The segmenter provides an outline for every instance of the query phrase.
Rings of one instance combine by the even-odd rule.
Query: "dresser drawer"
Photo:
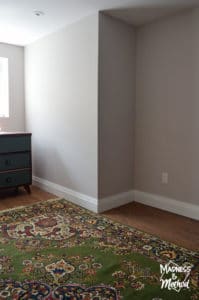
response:
[[[25,168],[30,168],[31,166],[31,159],[30,152],[21,153],[23,152],[19,153],[5,154],[0,154],[0,171],[12,170],[16,169]]]
[[[4,135],[0,136],[0,153],[16,152],[25,151],[30,151],[31,149],[31,135]]]
[[[13,187],[27,184],[31,184],[32,179],[31,176],[31,171],[29,170],[19,170],[21,171],[9,172],[0,173],[0,188],[5,187]]]

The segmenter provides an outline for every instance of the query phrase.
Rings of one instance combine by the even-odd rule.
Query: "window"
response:
[[[8,75],[8,58],[0,57],[0,117],[9,117],[9,92]]]

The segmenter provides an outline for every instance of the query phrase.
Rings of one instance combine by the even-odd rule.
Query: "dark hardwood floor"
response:
[[[120,222],[126,224],[143,231],[157,236],[164,240],[169,241],[178,245],[195,251],[199,249],[199,223],[198,221],[171,213],[158,209],[144,205],[139,203],[134,202],[115,209],[113,209],[104,213],[107,217]]]
[[[108,211],[102,214],[121,223],[129,225],[141,230],[157,236],[164,240],[172,242],[178,245],[195,251],[199,249],[199,222],[188,218],[180,216],[134,202],[127,205]],[[31,186],[32,193],[28,195],[23,188],[20,188],[17,196],[13,190],[0,191],[0,210],[5,210],[19,206],[30,205],[34,203],[50,199],[57,198],[57,197],[38,188],[39,187]]]
[[[38,202],[45,201],[49,199],[57,198],[57,196],[53,195],[42,190],[37,187],[33,186],[31,186],[31,194],[28,194],[21,186],[18,190],[18,191],[17,195],[14,189],[7,190],[1,190],[0,193],[0,210],[4,210],[20,206],[30,205],[35,203]]]

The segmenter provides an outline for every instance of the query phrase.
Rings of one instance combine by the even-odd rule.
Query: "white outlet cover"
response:
[[[168,173],[167,172],[163,172],[162,175],[162,183],[164,184],[168,184]]]

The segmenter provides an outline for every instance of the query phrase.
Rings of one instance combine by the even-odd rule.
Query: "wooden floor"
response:
[[[109,211],[103,214],[106,216],[121,223],[129,225],[141,230],[157,236],[164,240],[172,242],[178,245],[195,251],[199,249],[199,222],[188,218],[183,217],[167,212],[147,206],[134,202],[129,204]],[[22,188],[17,195],[12,190],[8,191],[0,192],[0,210],[3,210],[19,206],[28,205],[38,202],[43,201],[49,200],[57,197],[53,195],[33,186],[31,188],[32,192],[29,196]]]
[[[121,223],[129,225],[148,233],[150,233],[159,237],[164,240],[169,241],[178,245],[195,251],[199,249],[199,222],[194,220],[171,213],[158,209],[147,206],[139,203],[134,202],[124,206],[111,210],[105,213],[106,216],[110,218],[121,222]]]

